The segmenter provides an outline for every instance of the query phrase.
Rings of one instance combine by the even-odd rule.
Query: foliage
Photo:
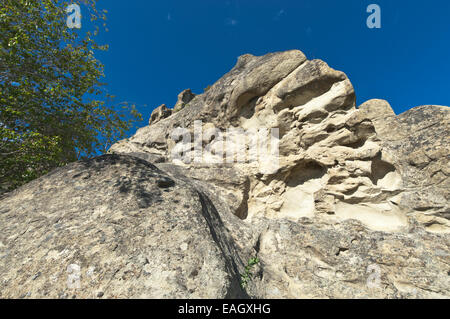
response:
[[[252,279],[253,275],[250,270],[261,261],[256,257],[255,258],[251,258],[248,262],[247,266],[245,266],[245,271],[242,275],[241,273],[241,285],[243,289],[246,289],[247,286],[251,279]]]
[[[94,39],[102,24],[105,29],[106,11],[97,11],[96,0],[82,0],[82,13],[89,13],[92,30],[87,32],[68,28],[66,24],[67,16],[65,10],[71,2],[58,0],[2,0],[0,11],[0,189],[12,189],[46,173],[51,169],[79,159],[90,157],[105,151],[114,141],[122,137],[131,126],[134,119],[141,119],[134,106],[126,104],[121,107],[110,105],[113,97],[107,93],[101,80],[104,76],[103,66],[94,56],[94,52],[108,50],[107,45],[98,45]]]

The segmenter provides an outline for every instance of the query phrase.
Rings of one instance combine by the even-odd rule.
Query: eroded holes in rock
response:
[[[363,147],[366,141],[365,139],[359,139],[353,142],[347,143],[343,143],[340,145],[348,147],[355,149],[357,149]]]
[[[300,164],[295,167],[291,172],[288,177],[286,184],[289,187],[296,187],[303,184],[309,180],[318,179],[322,178],[326,173],[327,169],[323,167],[316,162],[312,161],[308,161]]]
[[[158,179],[157,178],[156,183],[159,188],[167,188],[171,187],[175,185],[175,182],[171,179],[166,177],[162,177]]]
[[[350,128],[356,135],[362,138],[368,139],[370,137],[376,134],[376,131],[374,126],[372,122],[370,121],[364,120],[356,125],[354,128]]]
[[[281,217],[296,219],[304,217],[312,217],[315,211],[314,194],[316,192],[322,188],[321,178],[325,175],[327,170],[314,161],[310,161],[301,163],[294,168],[292,170],[286,180],[286,190],[282,195],[283,204],[278,215]]]
[[[244,105],[241,106],[240,116],[246,119],[248,119],[252,118],[255,112],[255,107],[257,102],[259,98],[259,96],[256,96],[252,98]]]
[[[330,125],[326,127],[326,132],[329,133],[329,134],[334,132],[337,131],[337,127],[334,125]]]
[[[72,178],[76,179],[76,178],[80,177],[83,173],[83,172],[79,173],[78,173],[72,176]]]
[[[338,256],[342,253],[346,253],[344,252],[348,251],[348,248],[339,247],[338,250],[335,255]]]
[[[395,167],[391,164],[381,159],[381,155],[380,153],[377,157],[372,160],[371,169],[371,175],[370,177],[373,183],[373,184],[378,185],[385,179],[389,179],[389,178],[388,174],[396,171]],[[385,181],[388,182],[390,181]]]

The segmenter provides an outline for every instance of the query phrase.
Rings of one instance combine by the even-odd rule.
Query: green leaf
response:
[[[98,155],[116,140],[124,137],[126,132],[132,127],[134,121],[142,118],[133,105],[123,109],[115,105],[105,89],[102,80],[104,76],[103,65],[95,57],[96,51],[108,49],[107,45],[97,43],[91,38],[89,33],[76,32],[67,28],[65,9],[69,1],[42,0],[38,1],[12,0],[3,0],[0,9],[0,100],[1,105],[0,120],[0,186],[9,190],[40,176],[55,168],[73,161]],[[82,10],[96,17],[96,23],[101,27],[104,14],[96,10],[96,0],[84,0]]]

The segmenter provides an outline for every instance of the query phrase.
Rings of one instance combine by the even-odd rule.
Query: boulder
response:
[[[242,298],[247,295],[240,286],[239,272],[235,262],[238,260],[232,240],[224,227],[220,217],[208,198],[189,183],[171,177],[147,161],[129,155],[105,155],[94,159],[70,164],[26,185],[2,198],[0,208],[0,248],[1,298],[227,298]]]

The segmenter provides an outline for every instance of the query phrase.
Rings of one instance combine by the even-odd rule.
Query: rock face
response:
[[[298,50],[258,56],[241,55],[235,67],[203,94],[195,96],[189,91],[182,92],[173,112],[163,106],[152,112],[150,126],[139,129],[135,135],[112,146],[108,155],[62,168],[7,195],[0,202],[1,297],[76,297],[225,298],[449,298],[450,294],[449,109],[442,106],[422,106],[396,116],[387,101],[371,100],[356,108],[354,88],[345,74],[332,69],[322,60],[309,60]],[[67,276],[72,275],[74,265],[81,267],[80,288],[68,287]],[[256,256],[260,262],[253,267],[251,280],[241,280],[247,262]],[[269,149],[255,148],[265,137],[274,142]]]
[[[178,99],[173,109],[175,113],[176,112],[177,112],[184,108],[186,105],[194,99],[196,95],[193,93],[192,93],[190,89],[188,89],[183,91],[178,95]]]
[[[94,298],[101,295],[107,298],[186,298],[241,297],[246,295],[240,287],[239,274],[235,262],[237,255],[218,216],[217,212],[206,197],[192,186],[180,180],[172,178],[148,162],[131,156],[105,155],[89,161],[71,164],[25,186],[18,193],[3,200],[1,206],[2,221],[0,270],[2,277],[1,298],[40,297],[54,298],[63,297]],[[13,223],[2,223],[14,219]]]
[[[172,115],[173,110],[168,108],[167,107],[165,104],[162,104],[153,111],[150,117],[149,121],[149,125],[151,125],[160,121],[161,120],[166,118]]]
[[[396,160],[403,182],[405,190],[402,197],[402,205],[418,212],[417,217],[420,221],[425,223],[427,228],[434,229],[435,231],[448,229],[442,225],[448,225],[447,221],[450,217],[450,208],[449,204],[450,192],[450,181],[448,177],[450,170],[450,119],[448,107],[427,105],[414,108],[398,116],[394,115],[387,101],[373,100],[365,103],[360,107],[361,111],[366,112],[374,124],[378,135],[382,141],[383,146]],[[376,109],[384,111],[375,114]],[[374,103],[382,106],[378,108]]]

